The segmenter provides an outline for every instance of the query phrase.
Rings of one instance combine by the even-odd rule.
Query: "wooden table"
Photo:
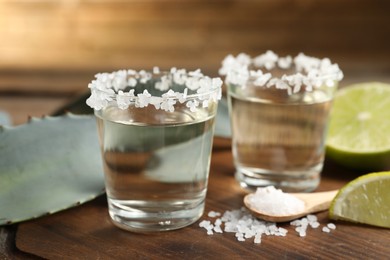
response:
[[[223,213],[227,210],[240,209],[243,205],[242,201],[245,191],[241,189],[233,177],[234,171],[229,140],[216,138],[214,145],[209,183],[204,216],[195,224],[179,230],[146,235],[128,232],[114,227],[109,218],[105,195],[83,205],[48,216],[15,225],[0,228],[0,259],[63,259],[156,259],[160,258],[181,259],[312,259],[388,259],[390,252],[390,229],[383,229],[369,226],[340,222],[335,222],[338,228],[330,233],[321,232],[321,228],[308,230],[306,237],[299,237],[292,226],[288,222],[278,225],[287,229],[288,233],[286,237],[263,236],[261,244],[253,244],[253,238],[242,242],[237,241],[233,233],[207,235],[206,230],[198,226],[201,220],[210,219],[206,214],[211,210]],[[339,188],[348,181],[356,177],[358,173],[347,170],[327,160],[325,166],[321,183],[318,190],[322,191]],[[331,221],[327,218],[327,211],[317,214],[322,227]]]
[[[318,229],[310,229],[305,237],[299,237],[292,226],[286,223],[280,225],[288,230],[287,237],[264,236],[261,244],[254,244],[252,239],[242,242],[237,241],[233,233],[207,235],[205,229],[199,227],[199,221],[208,219],[207,214],[211,210],[223,213],[228,210],[240,209],[243,205],[242,201],[245,191],[241,189],[233,177],[234,171],[229,139],[215,138],[213,151],[205,214],[197,223],[179,230],[147,235],[127,232],[113,226],[109,219],[106,199],[104,195],[83,205],[48,216],[15,225],[0,227],[0,259],[80,259],[156,259],[160,258],[183,259],[296,259],[390,259],[390,229],[385,229],[362,225],[342,222],[335,222],[338,228],[330,233],[325,233]],[[27,115],[38,116],[45,114],[52,114],[59,108],[78,97],[93,75],[89,73],[76,82],[69,83],[70,89],[65,81],[61,92],[51,92],[45,86],[39,91],[28,89],[18,92],[4,90],[0,96],[0,109],[9,112],[15,125],[27,122]],[[327,159],[318,191],[337,189],[360,174],[343,168]],[[27,85],[30,81],[11,75],[12,81],[6,81],[18,85]],[[328,223],[327,211],[317,214],[322,227]],[[360,74],[353,74],[346,81],[350,82],[363,81]],[[36,86],[44,86],[46,73],[36,77],[44,80],[35,83]],[[384,78],[374,77],[378,80],[390,82],[387,73]],[[362,75],[372,81],[370,75]],[[52,82],[52,77],[48,78],[47,82]],[[62,79],[60,74],[57,78]]]

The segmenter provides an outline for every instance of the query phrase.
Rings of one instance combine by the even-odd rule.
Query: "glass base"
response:
[[[113,224],[122,229],[140,233],[146,233],[160,231],[165,231],[179,229],[189,225],[197,221],[203,214],[205,205],[204,200],[200,201],[182,202],[152,202],[144,201],[122,200],[115,200],[108,198],[109,213],[112,220]]]
[[[320,173],[322,169],[322,165],[318,165],[318,166],[306,171],[291,171],[282,173],[261,169],[238,167],[235,176],[236,180],[239,182],[240,186],[250,191],[250,192],[254,192],[259,187],[273,186],[286,192],[310,192],[316,189],[320,182]]]

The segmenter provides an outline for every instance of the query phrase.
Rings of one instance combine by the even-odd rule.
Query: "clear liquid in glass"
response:
[[[318,92],[309,93],[305,96],[298,96],[299,100],[294,100],[294,96],[289,97],[285,94],[280,94],[282,90],[266,91],[258,90],[250,95],[244,95],[234,88],[229,91],[229,105],[233,136],[232,145],[234,161],[236,168],[236,177],[243,187],[254,190],[258,187],[272,185],[285,191],[296,192],[313,190],[318,186],[324,159],[324,145],[327,127],[328,116],[331,105],[331,99],[326,93]]]
[[[159,110],[144,108],[130,108],[124,111],[114,108],[108,108],[104,112],[96,114],[105,173],[106,187],[110,216],[119,227],[133,231],[144,232],[177,229],[188,225],[199,219],[203,213],[210,163],[214,122],[214,115],[205,110],[199,109],[198,113],[188,113],[184,111],[167,112]]]

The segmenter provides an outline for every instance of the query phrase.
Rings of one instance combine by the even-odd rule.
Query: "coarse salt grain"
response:
[[[199,223],[199,227],[205,228],[207,230],[207,234],[209,235],[213,235],[213,230],[214,226],[215,225],[211,224],[211,222],[207,220],[204,220]]]
[[[317,217],[314,215],[310,214],[306,216],[306,217],[309,222],[313,222],[317,221]]]
[[[326,233],[330,233],[330,229],[328,227],[324,227],[323,226],[322,231]]]
[[[199,223],[199,227],[202,227],[207,228],[211,223],[211,222],[207,220],[204,220]]]
[[[318,222],[314,222],[309,225],[314,229],[318,228],[320,225],[320,223]]]
[[[329,229],[335,230],[336,229],[336,225],[333,223],[328,223],[327,226]]]
[[[217,233],[223,233],[223,232],[221,228],[221,227],[216,225],[216,227],[215,225],[213,230]]]
[[[212,218],[221,216],[221,213],[213,211],[211,211],[208,213],[208,217],[212,217]]]
[[[301,237],[305,237],[306,235],[306,230],[301,230],[299,233],[300,238]]]

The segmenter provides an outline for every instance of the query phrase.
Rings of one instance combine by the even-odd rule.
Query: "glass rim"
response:
[[[220,76],[225,76],[225,83],[246,87],[247,84],[250,83],[258,87],[274,87],[277,89],[286,89],[290,94],[299,92],[303,86],[308,91],[325,86],[330,87],[335,87],[337,82],[341,81],[344,76],[337,63],[333,63],[327,58],[320,59],[300,53],[294,58],[290,56],[280,57],[272,51],[267,52],[253,58],[245,53],[241,53],[236,56],[230,55],[226,56],[219,71]],[[273,69],[277,69],[282,72],[285,71],[281,76],[275,76],[271,74]],[[292,68],[294,71],[291,73]]]
[[[100,110],[105,108],[114,103],[121,109],[126,109],[130,106],[141,108],[152,105],[157,109],[173,112],[174,106],[178,103],[185,104],[191,111],[195,111],[199,106],[206,108],[211,100],[215,102],[221,99],[222,95],[222,80],[218,77],[213,78],[203,75],[200,69],[188,72],[184,69],[178,69],[174,67],[167,71],[160,71],[159,67],[154,67],[152,71],[140,70],[141,71],[131,70],[120,70],[109,73],[99,73],[95,75],[95,79],[89,83],[88,87],[91,91],[91,95],[87,100],[87,105],[96,110]],[[152,84],[153,88],[162,94],[154,96],[146,89],[146,84],[151,82],[153,80]],[[142,93],[135,93],[135,88],[141,86],[145,83],[145,87]],[[172,88],[174,85],[181,88],[182,91],[174,91]]]

